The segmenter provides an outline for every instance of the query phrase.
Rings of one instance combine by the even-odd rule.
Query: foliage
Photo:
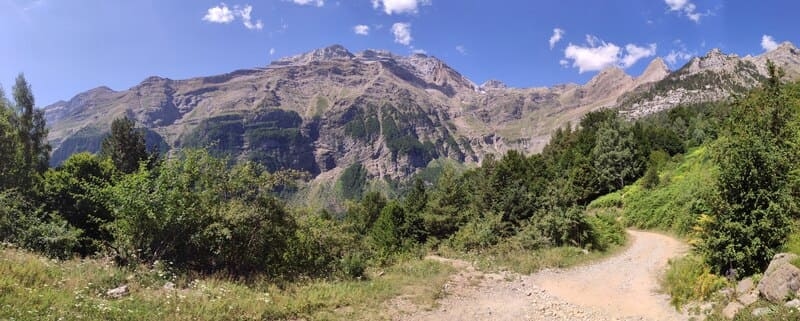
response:
[[[592,247],[594,250],[605,251],[617,246],[620,246],[624,244],[626,239],[626,231],[615,215],[607,213],[600,213],[596,215],[587,216],[587,222],[591,229]]]
[[[113,120],[109,135],[102,141],[100,153],[101,157],[110,159],[116,168],[120,171],[127,174],[132,173],[138,170],[141,162],[149,161],[150,156],[146,149],[145,138],[143,130],[135,128],[134,121],[126,117]]]
[[[671,297],[671,302],[675,307],[680,308],[685,304],[691,301],[702,300],[707,300],[716,292],[727,284],[727,280],[723,277],[717,276],[711,273],[711,267],[707,265],[702,257],[694,254],[690,254],[680,258],[670,260],[668,264],[667,270],[662,281],[662,286]]]
[[[0,190],[21,186],[21,181],[25,179],[21,173],[22,167],[21,163],[22,159],[20,142],[17,131],[15,127],[15,120],[16,116],[14,112],[10,107],[1,87],[0,88]]]
[[[103,227],[112,220],[112,213],[95,194],[96,190],[107,186],[112,183],[112,178],[115,174],[115,168],[109,159],[104,160],[87,153],[79,153],[73,155],[58,168],[49,170],[44,174],[44,184],[43,197],[46,209],[50,212],[57,213],[73,227],[82,231],[78,252],[83,255],[91,254],[100,250],[103,244],[111,241],[111,237]]]
[[[51,148],[47,140],[48,131],[45,124],[44,111],[35,109],[35,105],[34,98],[30,84],[28,83],[23,74],[19,74],[13,88],[13,95],[16,105],[16,117],[14,119],[22,147],[22,160],[23,172],[27,172],[41,174],[48,168],[49,160],[49,155]]]
[[[770,63],[771,79],[763,89],[757,90],[737,102],[731,120],[714,149],[714,158],[720,169],[711,204],[711,218],[700,227],[702,241],[698,247],[717,274],[736,271],[738,275],[748,275],[762,270],[785,241],[790,229],[790,218],[797,215],[797,205],[790,193],[791,189],[790,174],[796,167],[798,156],[796,146],[797,134],[796,118],[798,107],[798,92],[795,85],[791,87],[779,84],[780,75]]]
[[[357,162],[347,167],[342,173],[339,179],[340,188],[345,199],[352,199],[359,200],[363,196],[367,178],[367,171],[362,164]]]
[[[53,258],[70,258],[78,246],[78,242],[81,232],[72,227],[59,217],[47,214],[35,208],[21,195],[14,191],[0,191],[0,241],[13,243],[28,249],[36,251]]]
[[[177,158],[166,162],[155,174],[142,169],[136,173],[126,176],[118,183],[104,190],[110,207],[116,216],[110,226],[114,239],[113,247],[122,260],[133,263],[166,259],[181,267],[210,271],[223,270],[233,274],[259,272],[271,275],[283,275],[287,270],[283,260],[295,229],[294,223],[278,201],[269,194],[273,187],[269,185],[270,175],[256,165],[248,163],[237,165],[229,171],[224,160],[214,158],[204,151],[186,151]]]
[[[700,215],[708,211],[708,186],[712,185],[716,177],[717,169],[713,163],[706,147],[691,149],[685,156],[679,155],[661,166],[659,184],[649,189],[645,187],[645,178],[619,191],[605,195],[595,200],[586,207],[593,211],[602,211],[611,210],[618,211],[624,225],[645,229],[654,229],[673,232],[683,236],[690,233]]]

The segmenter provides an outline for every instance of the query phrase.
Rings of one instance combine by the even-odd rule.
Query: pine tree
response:
[[[111,127],[111,133],[103,140],[100,155],[107,158],[110,158],[117,169],[124,173],[132,173],[138,170],[140,162],[145,161],[149,159],[149,155],[146,149],[144,134],[141,130],[136,130],[134,121],[124,117],[113,120]]]

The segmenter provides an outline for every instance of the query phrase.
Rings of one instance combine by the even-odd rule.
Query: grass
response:
[[[595,210],[610,208],[617,208],[621,210],[623,222],[626,226],[631,226],[643,229],[654,229],[676,233],[680,235],[687,235],[695,224],[698,216],[704,210],[703,195],[709,192],[713,185],[716,170],[710,157],[710,153],[706,147],[699,147],[690,151],[684,156],[674,157],[661,172],[659,176],[660,183],[655,187],[647,189],[642,186],[641,180],[624,188],[623,190],[603,196],[589,204],[588,209]]]
[[[720,289],[727,285],[727,281],[724,277],[716,276],[710,272],[710,267],[706,265],[702,258],[695,254],[690,254],[682,257],[670,260],[666,271],[661,280],[661,286],[670,297],[671,304],[677,308],[680,308],[688,302],[699,300],[708,300]]]
[[[377,270],[368,272],[372,277],[366,280],[310,280],[294,283],[275,284],[264,280],[246,284],[221,277],[192,278],[187,276],[177,277],[166,269],[141,267],[129,270],[116,267],[110,262],[99,260],[85,260],[53,261],[18,249],[4,248],[0,250],[0,320],[56,320],[60,318],[92,320],[262,320],[285,319],[334,320],[363,320],[390,319],[382,303],[401,294],[420,306],[433,306],[453,268],[446,264],[418,259],[410,259],[386,268],[379,277]],[[120,299],[110,299],[105,296],[105,291],[123,284],[129,285],[130,294]],[[177,284],[176,289],[166,289],[162,286],[169,281]]]
[[[511,242],[504,242],[486,250],[468,253],[459,252],[443,246],[438,249],[439,254],[446,257],[453,257],[471,262],[478,268],[485,271],[496,271],[507,270],[522,274],[530,274],[546,268],[563,268],[590,263],[616,254],[627,248],[628,244],[613,246],[605,251],[593,251],[585,252],[580,248],[567,246],[530,250],[520,247]]]

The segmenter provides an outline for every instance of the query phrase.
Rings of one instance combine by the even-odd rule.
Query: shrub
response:
[[[626,237],[626,233],[624,228],[621,223],[617,221],[616,217],[611,213],[600,213],[586,218],[592,232],[592,247],[597,250],[605,250],[611,247],[624,244]]]
[[[675,306],[679,308],[684,304],[690,301],[697,300],[705,300],[726,284],[726,278],[711,274],[711,267],[705,264],[704,259],[694,254],[690,254],[684,257],[670,260],[668,264],[668,268],[662,281],[662,285],[671,298],[671,303]]]
[[[468,251],[478,249],[484,249],[496,244],[501,239],[500,235],[504,225],[502,221],[502,215],[495,214],[490,212],[478,218],[471,220],[457,231],[450,239],[450,244],[455,248],[464,251]]]

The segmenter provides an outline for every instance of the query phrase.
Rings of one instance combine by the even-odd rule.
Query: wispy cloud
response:
[[[391,28],[391,30],[394,36],[394,41],[397,43],[408,46],[413,39],[411,33],[411,23],[394,23]]]
[[[697,12],[697,8],[695,4],[688,0],[665,0],[665,2],[669,8],[670,11],[674,11],[679,12],[683,14],[688,18],[696,23],[699,23],[701,18],[705,16],[709,15],[709,13],[705,13],[705,14]]]
[[[457,45],[455,48],[457,52],[458,52],[462,55],[467,55],[467,51],[465,47],[462,45]]]
[[[425,5],[430,5],[432,1],[428,0],[371,0],[374,9],[380,9],[382,8],[385,13],[389,15],[406,13],[409,14],[414,14],[418,13],[419,7]]]
[[[357,25],[353,27],[353,29],[354,33],[358,35],[363,35],[365,36],[369,34],[370,28],[368,25]]]
[[[224,2],[219,5],[208,9],[206,14],[201,20],[213,23],[227,24],[239,18],[247,29],[252,30],[259,30],[263,29],[263,23],[260,19],[253,21],[251,15],[253,8],[251,5],[240,6],[236,5],[232,8],[228,7]]]
[[[293,3],[300,5],[314,5],[318,7],[320,7],[324,6],[324,0],[292,0]]]
[[[762,38],[761,42],[761,46],[766,52],[771,51],[777,48],[779,45],[774,39],[772,36],[767,35],[763,35]]]
[[[587,45],[575,45],[570,43],[565,51],[565,57],[558,62],[563,66],[569,65],[570,59],[572,62],[572,67],[578,68],[579,73],[602,70],[607,67],[614,66],[625,68],[630,67],[643,58],[654,56],[656,52],[656,44],[651,44],[644,46],[639,46],[632,44],[627,44],[624,49],[612,43],[608,43],[592,35],[587,35],[586,38]]]
[[[674,48],[665,56],[663,57],[667,64],[671,67],[676,67],[679,63],[687,61],[697,54],[689,51],[684,43],[679,39],[677,39],[673,41]]]
[[[554,28],[553,30],[553,34],[549,39],[549,46],[551,50],[554,48],[555,44],[557,44],[562,38],[565,32],[563,29],[558,28]]]

